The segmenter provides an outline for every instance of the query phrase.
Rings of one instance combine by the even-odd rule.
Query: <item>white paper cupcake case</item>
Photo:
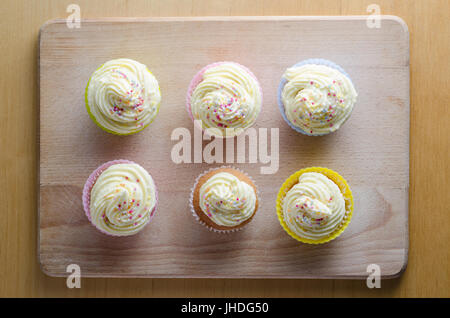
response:
[[[277,99],[280,112],[283,118],[290,127],[296,131],[305,135],[310,136],[322,136],[330,134],[331,132],[323,134],[312,134],[303,130],[296,126],[291,123],[286,116],[283,102],[281,97],[282,91],[287,81],[284,77],[282,77],[278,88],[277,95]],[[350,76],[345,72],[343,68],[331,61],[324,59],[317,58],[315,59],[307,59],[300,62],[290,67],[299,67],[307,64],[324,65],[333,68],[337,70],[347,77],[353,85]],[[344,124],[346,120],[351,116],[349,115],[342,124]]]
[[[248,226],[251,222],[251,221],[244,225],[237,228],[232,229],[228,230],[219,230],[212,227],[203,222],[197,214],[194,209],[193,202],[194,195],[194,191],[201,177],[202,177],[208,173],[215,170],[227,168],[236,170],[242,173],[248,177],[252,182],[256,189],[256,195],[258,203],[260,203],[260,195],[259,190],[256,184],[252,178],[246,173],[240,169],[235,167],[229,166],[221,166],[219,167],[211,168],[198,175],[191,190],[189,202],[190,210],[191,208],[191,213],[197,221],[197,222],[205,227],[209,230],[213,232],[220,233],[230,233],[237,232]],[[258,204],[258,208],[254,211],[253,215],[255,215],[257,212],[260,204]]]

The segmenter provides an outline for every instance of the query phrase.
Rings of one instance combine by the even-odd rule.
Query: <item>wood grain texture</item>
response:
[[[0,144],[2,151],[0,155],[0,201],[3,205],[3,217],[0,223],[0,296],[84,297],[147,297],[151,296],[170,297],[203,296],[246,297],[353,297],[450,297],[450,252],[448,248],[450,220],[446,205],[450,194],[441,190],[448,187],[450,141],[448,137],[450,132],[446,120],[449,115],[449,64],[445,63],[450,46],[450,25],[446,14],[450,9],[450,3],[446,0],[391,1],[387,0],[375,1],[381,6],[381,13],[397,15],[405,20],[410,30],[411,99],[410,190],[410,242],[408,270],[398,279],[383,281],[381,290],[368,290],[364,281],[338,280],[178,279],[86,279],[82,281],[82,289],[66,289],[65,279],[48,277],[41,272],[37,260],[37,180],[37,149],[36,138],[38,99],[37,53],[39,27],[49,19],[67,17],[66,8],[72,1],[45,0],[37,2],[7,0],[2,3],[0,34],[3,38],[0,86],[1,106]],[[362,15],[373,1],[363,0],[281,0],[276,2],[268,0],[242,0],[224,1],[220,0],[164,1],[86,1],[80,0],[82,18],[113,17],[263,15]]]
[[[199,18],[82,20],[80,30],[68,29],[64,20],[52,21],[42,27],[40,35],[40,256],[41,267],[49,275],[65,275],[67,265],[74,263],[80,266],[84,276],[122,277],[295,278],[365,278],[368,264],[378,264],[384,278],[397,276],[406,268],[408,240],[409,136],[409,35],[406,25],[398,18],[385,16],[381,18],[382,28],[367,28],[365,17],[331,17]],[[235,61],[249,67],[260,81],[264,95],[264,105],[254,129],[271,128],[279,129],[279,171],[272,175],[260,174],[260,164],[250,164],[247,150],[244,163],[238,166],[252,176],[260,189],[261,204],[258,214],[244,231],[225,236],[207,231],[196,224],[189,211],[190,190],[197,175],[210,167],[208,163],[176,165],[171,159],[171,149],[178,141],[170,141],[171,132],[180,127],[187,127],[194,138],[193,125],[185,109],[185,96],[191,77],[205,65],[222,60]],[[325,137],[311,138],[297,133],[284,123],[277,106],[276,93],[281,76],[287,67],[310,57],[320,57],[335,61],[350,74],[358,90],[359,99],[351,118],[339,132]],[[339,171],[350,182],[356,201],[355,216],[349,227],[339,239],[332,243],[318,246],[305,246],[288,237],[278,223],[275,208],[276,194],[284,180],[295,171],[308,166],[325,166]],[[102,236],[88,222],[81,207],[81,191],[87,176],[101,163],[115,159],[127,159],[140,163],[150,171],[158,187],[159,197],[158,212],[151,224],[137,236],[119,239]],[[84,107],[84,88],[92,72],[105,61],[125,56],[145,63],[158,78],[163,98],[160,112],[154,123],[142,133],[124,138],[105,133],[92,123]]]

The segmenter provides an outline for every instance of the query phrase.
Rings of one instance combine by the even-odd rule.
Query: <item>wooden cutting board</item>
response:
[[[39,51],[40,88],[39,257],[43,272],[53,276],[64,276],[69,264],[79,264],[82,276],[128,277],[281,278],[365,278],[368,264],[379,264],[383,278],[397,277],[406,268],[408,249],[409,126],[409,35],[406,25],[398,17],[382,16],[380,28],[368,28],[365,17],[262,17],[112,19],[82,20],[80,29],[69,29],[64,20],[50,21],[41,28]],[[171,159],[172,147],[179,142],[170,138],[175,128],[184,127],[193,135],[193,125],[185,109],[185,96],[190,79],[201,67],[212,62],[229,60],[243,64],[252,70],[262,85],[265,103],[255,128],[279,129],[279,170],[273,174],[261,174],[260,168],[269,165],[261,162],[234,164],[254,178],[260,192],[260,210],[246,229],[230,235],[216,234],[197,224],[189,211],[189,194],[195,178],[203,171],[223,164],[191,163],[175,164]],[[276,101],[277,88],[284,69],[304,59],[316,57],[329,59],[342,66],[350,75],[359,94],[357,104],[348,122],[337,132],[324,137],[307,137],[294,132],[282,119]],[[280,226],[276,216],[275,202],[278,189],[287,177],[297,170],[309,166],[323,166],[336,170],[347,179],[355,196],[355,211],[350,225],[338,239],[327,244],[316,246],[302,244],[289,237]],[[137,135],[121,137],[102,132],[90,119],[84,107],[84,89],[90,75],[102,62],[119,57],[133,58],[147,65],[159,81],[162,94],[161,110],[154,123]],[[118,238],[104,235],[91,226],[83,211],[81,198],[83,183],[98,165],[113,159],[129,159],[141,164],[153,175],[159,191],[159,206],[153,222],[136,236]]]

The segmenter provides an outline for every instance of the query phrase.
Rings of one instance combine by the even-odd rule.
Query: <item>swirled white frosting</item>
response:
[[[352,111],[357,95],[355,88],[349,78],[337,70],[328,66],[322,65],[307,64],[302,66],[287,69],[283,76],[287,81],[282,90],[281,96],[287,118],[293,125],[310,134],[317,135],[326,134],[335,131],[348,119]]]
[[[202,81],[195,88],[191,96],[191,109],[194,120],[201,120],[203,129],[208,129],[209,132],[217,136],[235,136],[241,133],[245,129],[253,125],[261,109],[262,96],[258,82],[246,69],[235,63],[225,62],[208,68],[204,73]]]
[[[312,172],[308,172],[301,175],[298,182],[287,193],[283,200],[282,205],[283,218],[288,227],[299,236],[305,238],[313,240],[318,240],[326,237],[340,227],[346,212],[344,198],[338,186],[330,179],[321,173]]]
[[[242,181],[232,174],[225,172],[219,172],[210,177],[201,187],[199,193],[199,205],[202,211],[217,225],[231,227],[239,225],[251,217],[255,213],[257,197],[254,188],[246,182]]]
[[[137,132],[141,130],[151,123],[158,113],[161,97],[158,82],[146,66],[136,61],[129,59],[117,59],[108,61],[94,72],[90,79],[87,91],[87,101],[90,112],[98,124],[110,131],[120,134],[129,134]]]
[[[91,221],[100,229],[111,234],[124,236],[134,234],[140,231],[149,220],[154,210],[156,203],[156,189],[152,178],[146,170],[137,164],[115,164],[104,170],[95,182],[90,194],[90,211]]]

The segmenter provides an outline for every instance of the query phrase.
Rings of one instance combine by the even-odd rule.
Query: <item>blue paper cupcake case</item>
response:
[[[284,105],[282,101],[281,94],[282,96],[282,91],[287,81],[284,77],[282,77],[279,85],[277,94],[277,98],[279,109],[283,118],[290,127],[296,131],[305,135],[310,136],[322,136],[327,135],[331,133],[319,134],[312,134],[303,130],[298,127],[294,126],[287,118],[285,112]],[[290,67],[299,67],[303,65],[309,64],[324,65],[333,68],[337,70],[343,74],[351,81],[350,76],[344,71],[342,67],[328,60],[316,58],[317,59],[307,59],[300,62]]]

